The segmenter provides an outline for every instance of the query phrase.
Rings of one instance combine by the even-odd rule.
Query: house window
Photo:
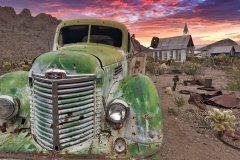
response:
[[[159,55],[159,57],[162,61],[162,52],[160,50]]]
[[[155,59],[157,59],[157,52],[155,52]]]
[[[170,51],[170,59],[173,59],[173,51]]]
[[[167,60],[167,51],[164,51],[164,60]]]
[[[176,61],[181,61],[181,51],[180,50],[176,50]]]

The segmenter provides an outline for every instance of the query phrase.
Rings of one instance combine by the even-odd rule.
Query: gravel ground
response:
[[[214,106],[207,105],[207,111],[202,111],[195,106],[187,103],[189,95],[179,93],[178,90],[188,90],[194,92],[207,92],[196,89],[198,85],[186,86],[183,85],[183,80],[191,80],[192,77],[188,75],[179,75],[180,80],[177,86],[176,91],[174,91],[172,95],[165,93],[165,87],[173,87],[173,80],[174,74],[164,74],[157,76],[148,75],[153,81],[158,91],[161,102],[161,106],[163,115],[164,129],[164,140],[162,148],[162,159],[165,160],[239,160],[240,155],[240,151],[232,148],[224,144],[224,143],[217,139],[213,131],[207,122],[205,118],[208,110],[213,110]],[[226,82],[227,80],[224,72],[220,70],[212,70],[209,68],[203,73],[205,74],[198,77],[205,79],[210,78],[212,79],[212,85],[216,88],[220,90],[224,93],[231,93],[231,91],[226,90]],[[182,96],[186,103],[183,107],[181,107],[178,115],[174,115],[168,111],[168,108],[174,108],[175,111],[178,111],[174,104],[174,98]],[[235,124],[236,133],[240,133],[240,109],[232,109],[233,113],[236,117]],[[228,139],[229,142],[234,145],[240,147],[240,142],[233,142]],[[240,95],[239,92],[234,93],[239,99]],[[225,108],[218,108],[221,110],[225,110]]]

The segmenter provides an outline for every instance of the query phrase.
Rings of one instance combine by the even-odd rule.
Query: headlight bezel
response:
[[[114,100],[107,105],[107,111],[106,115],[107,119],[111,121],[112,122],[117,123],[121,123],[125,121],[129,116],[130,112],[130,108],[128,104],[124,101],[122,100],[116,99]],[[112,108],[113,107],[117,106],[115,105],[119,105],[124,108],[125,112],[125,114],[124,118],[123,118],[119,120],[113,119],[110,114],[109,112]]]
[[[7,101],[11,106],[11,111],[12,109],[11,113],[9,113],[6,115],[2,117],[0,117],[0,119],[10,119],[14,117],[18,112],[19,110],[19,106],[17,102],[13,97],[6,95],[1,95],[0,97],[0,101]],[[0,103],[1,104],[3,103],[0,102]],[[1,106],[0,107],[1,109]]]

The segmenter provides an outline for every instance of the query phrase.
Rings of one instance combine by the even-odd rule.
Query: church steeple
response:
[[[183,32],[183,35],[187,35],[189,33],[188,28],[186,22],[185,24]]]

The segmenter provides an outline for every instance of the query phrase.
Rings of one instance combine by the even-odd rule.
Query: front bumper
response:
[[[37,144],[33,138],[33,137],[28,131],[12,134],[10,133],[0,133],[0,158],[23,159],[160,159],[160,153],[161,143],[154,144],[143,144],[135,142],[125,139],[126,143],[126,150],[120,153],[117,153],[114,148],[114,142],[116,138],[105,132],[102,133],[97,137],[92,140],[85,143],[79,146],[76,146],[70,149],[56,152],[47,151]]]

